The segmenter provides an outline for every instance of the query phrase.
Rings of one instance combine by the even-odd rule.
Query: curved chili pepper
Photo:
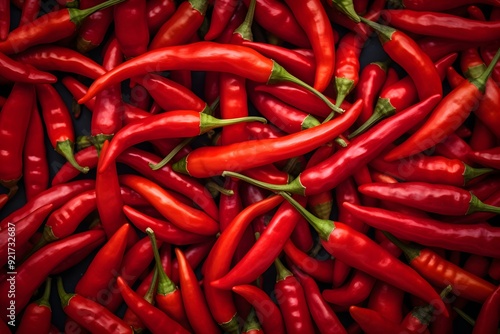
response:
[[[368,303],[368,308],[373,310],[377,312],[389,321],[396,323],[401,323],[403,318],[402,313],[402,308],[404,295],[403,291],[392,286],[386,283],[378,281],[373,288],[370,295]]]
[[[208,193],[204,186],[188,176],[180,174],[174,172],[169,164],[164,166],[158,170],[152,170],[148,165],[157,163],[162,159],[151,153],[134,148],[129,148],[117,157],[117,161],[125,164],[141,173],[141,174],[154,181],[165,188],[174,190],[188,197],[214,219],[219,219],[219,214],[217,206],[214,201],[213,197]]]
[[[390,116],[408,107],[417,100],[417,89],[411,77],[408,76],[386,87],[383,87],[380,94],[375,107],[373,113],[367,121],[357,129],[350,134],[349,138],[354,137],[361,133],[381,119],[387,116]],[[449,54],[437,61],[434,65],[441,79],[444,79],[446,73],[446,69],[457,59],[458,54]]]
[[[293,274],[296,276],[304,290],[304,292],[309,310],[314,321],[321,333],[347,333],[337,316],[326,302],[322,296],[318,286],[314,279],[296,268],[292,267]]]
[[[283,203],[273,217],[252,248],[247,253],[231,270],[212,282],[211,286],[223,289],[229,289],[233,286],[252,282],[266,271],[280,253],[287,242],[301,216],[287,203]],[[303,197],[298,200],[305,205],[305,200]],[[265,256],[262,255],[265,248]],[[327,282],[332,280],[328,278]]]
[[[314,82],[315,64],[315,60],[313,56],[311,57],[301,54],[295,51],[281,46],[264,43],[245,40],[240,43],[242,45],[251,48],[259,52],[265,56],[273,59],[284,67],[293,75],[307,83],[312,85]]]
[[[97,150],[94,146],[90,146],[86,148],[79,151],[75,154],[75,159],[79,165],[84,165],[92,169],[97,168],[98,158],[98,154]],[[51,184],[53,186],[65,183],[76,177],[80,175],[80,171],[75,168],[67,161],[58,171],[53,178]]]
[[[80,325],[94,333],[103,333],[107,332],[122,333],[131,333],[133,332],[131,328],[117,316],[101,305],[77,294],[69,294],[65,292],[61,278],[59,278],[57,283],[59,296],[61,300],[63,311]]]
[[[309,47],[310,43],[306,34],[297,21],[294,15],[288,6],[276,0],[267,0],[263,1],[256,1],[255,15],[255,19],[259,25],[279,38],[299,47]],[[244,0],[244,2],[248,9],[251,0]]]
[[[215,235],[219,230],[219,226],[217,222],[201,211],[182,203],[175,198],[170,194],[155,183],[142,177],[131,175],[120,175],[120,183],[133,189],[149,201],[161,214],[178,227],[187,231],[203,235]]]
[[[215,239],[210,240],[210,241],[197,244],[193,244],[184,250],[184,254],[189,264],[193,268],[197,268],[201,263],[207,256],[211,249],[215,241]],[[172,263],[172,267],[171,276],[172,281],[177,284],[179,283],[179,264],[177,260],[178,259],[174,259]],[[201,272],[204,273],[203,267]]]
[[[103,41],[107,31],[113,20],[113,8],[105,8],[94,13],[87,17],[82,23],[78,31],[76,39],[76,49],[82,53],[86,53],[99,46]],[[79,0],[79,9],[85,9],[90,8],[100,3],[100,0]]]
[[[496,290],[494,285],[454,264],[441,257],[430,249],[426,248],[421,249],[401,242],[392,236],[388,235],[391,241],[401,248],[411,266],[421,274],[427,280],[438,287],[445,288],[448,284],[452,286],[454,294],[478,302],[483,302]]]
[[[107,292],[113,284],[116,274],[120,268],[127,244],[128,233],[134,233],[129,224],[124,224],[120,229],[115,232],[103,246],[95,256],[85,272],[78,282],[75,287],[75,293],[104,305],[106,304]]]
[[[150,1],[147,1],[147,21],[149,29],[150,35],[154,35],[163,24],[165,22],[175,13],[176,9],[176,2],[172,0],[154,0]]]
[[[327,289],[323,290],[322,295],[325,300],[336,305],[344,306],[348,306],[361,303],[366,300],[369,296],[377,280],[373,277],[365,273],[364,271],[356,270],[348,283],[340,287],[332,289]]]
[[[62,155],[77,169],[83,173],[87,173],[90,169],[87,167],[82,167],[75,161],[73,153],[74,141],[74,131],[70,113],[61,97],[54,87],[49,84],[39,84],[36,88],[38,98],[41,105],[43,119],[46,126],[47,133],[50,141],[55,150]]]
[[[0,42],[0,52],[7,54],[18,53],[27,49],[35,45],[46,44],[58,41],[67,37],[71,36],[76,29],[86,17],[99,10],[116,4],[124,0],[109,0],[91,8],[81,10],[76,8],[65,8],[51,12],[40,17],[28,24],[18,27],[10,32],[8,38]]]
[[[48,333],[50,329],[52,312],[49,300],[51,289],[51,279],[49,276],[46,281],[45,288],[44,292],[41,298],[36,301],[29,304],[26,308],[18,328],[17,327],[16,333],[24,334],[35,333]]]
[[[429,302],[438,300],[439,297],[432,287],[424,280],[412,269],[406,266],[390,253],[386,250],[374,242],[364,234],[360,233],[344,224],[327,220],[321,220],[311,214],[286,193],[280,192],[280,194],[296,208],[308,221],[316,230],[319,234],[323,247],[331,254],[342,261],[351,264],[353,268],[357,268],[378,279],[382,280],[423,299]],[[398,276],[391,275],[386,269],[388,266],[398,271]],[[438,304],[440,310],[446,311],[443,303],[441,300]],[[353,245],[356,245],[357,251],[356,253],[351,252]],[[352,246],[348,248],[344,246],[347,244]]]
[[[44,45],[35,47],[18,54],[13,58],[20,62],[31,65],[41,70],[48,71],[62,71],[82,75],[92,79],[96,79],[107,72],[101,65],[100,65],[91,59],[71,49],[65,47],[52,45]]]
[[[193,176],[199,177],[216,175],[221,173],[225,170],[240,171],[250,168],[259,166],[304,154],[315,148],[320,146],[331,140],[347,129],[355,120],[359,114],[362,106],[361,101],[357,101],[348,112],[324,124],[280,138],[256,140],[217,147],[206,147],[195,150],[171,167],[178,172],[186,172]],[[212,161],[206,160],[211,158]]]
[[[493,332],[497,330],[500,319],[499,315],[500,313],[500,288],[497,287],[493,293],[485,300],[482,306],[473,329],[473,334]]]
[[[31,83],[52,83],[56,82],[57,78],[53,75],[49,73],[41,71],[28,65],[30,64],[21,60],[21,61],[16,58],[11,58],[7,56],[0,52],[0,61],[1,77],[10,81],[18,82]]]
[[[498,44],[497,42],[497,44],[487,45],[481,46],[479,50],[480,50],[481,57],[482,57],[487,65],[489,65],[494,57],[495,54],[497,50]],[[499,83],[500,81],[500,65],[497,64],[495,67],[492,72],[491,78],[497,83]]]
[[[12,249],[12,240],[15,240],[15,248],[19,249],[28,243],[29,240],[35,233],[42,224],[53,208],[53,205],[49,203],[42,206],[17,222],[14,226],[10,225],[6,228],[0,231],[0,254],[2,257],[0,261],[0,265],[5,265],[11,257],[9,254],[9,248]]]
[[[262,115],[281,130],[287,133],[295,133],[310,128],[315,127],[321,123],[313,116],[307,113],[294,108],[269,94],[255,91],[252,87],[249,89],[248,94],[252,103],[259,112]]]
[[[434,146],[444,139],[461,125],[470,113],[478,104],[484,93],[486,81],[491,73],[493,66],[500,57],[500,50],[496,56],[496,60],[492,62],[486,71],[479,77],[475,79],[470,79],[454,89],[438,104],[424,124],[407,140],[389,152],[384,158],[389,161],[408,156],[417,153]]]
[[[469,165],[474,165],[474,162],[468,157],[472,150],[468,143],[453,133],[446,137],[443,141],[437,144],[434,148],[436,155],[440,155],[446,157],[450,159],[458,159]]]
[[[247,207],[238,214],[227,228],[220,236],[212,248],[205,262],[204,266],[205,270],[204,275],[204,290],[206,298],[214,317],[217,322],[227,330],[234,330],[237,318],[236,309],[230,291],[218,289],[212,286],[211,282],[220,278],[229,272],[233,253],[236,248],[246,229],[253,219],[268,212],[283,201],[277,195],[253,204]]]
[[[128,219],[139,229],[144,232],[149,226],[153,229],[160,240],[176,245],[185,245],[207,241],[207,237],[182,230],[178,228],[174,225],[165,221],[149,216],[129,206],[124,205],[123,210]]]
[[[396,28],[422,35],[426,35],[472,42],[486,42],[498,40],[500,37],[500,21],[481,21],[469,19],[450,14],[433,12],[431,11],[425,12],[402,9],[397,10],[387,10],[382,13],[382,18]],[[482,31],[481,36],[476,36],[475,31]],[[453,26],[448,23],[453,21]]]
[[[370,166],[400,180],[444,184],[460,187],[477,177],[493,171],[487,168],[474,168],[457,159],[450,159],[440,156],[430,156],[420,155],[410,159],[404,159],[392,162],[387,162],[380,158],[374,159],[370,164]]]
[[[232,0],[215,0],[211,17],[209,29],[203,38],[206,40],[212,40],[218,37],[222,32],[230,20],[238,5],[238,1]]]
[[[425,182],[406,182],[397,184],[377,183],[367,184],[361,185],[358,189],[360,192],[369,196],[384,200],[392,201],[421,209],[427,211],[445,215],[466,215],[475,212],[482,211],[496,213],[500,213],[500,208],[489,205],[482,202],[475,196],[468,191],[454,186],[424,183]]]
[[[77,252],[85,245],[95,248],[104,241],[104,232],[95,230],[75,234],[62,240],[52,243],[36,252],[15,269],[17,273],[15,276],[16,282],[16,308],[19,312],[27,305],[32,295],[49,274],[57,265]],[[9,285],[9,281],[4,281],[0,286],[0,292],[8,294]],[[2,299],[0,302],[1,306],[7,308],[8,299]]]
[[[399,333],[401,329],[399,324],[388,321],[383,317],[380,313],[370,309],[356,306],[349,306],[349,312],[352,318],[359,324],[363,331],[369,334],[395,333]]]
[[[173,15],[162,25],[149,45],[149,49],[152,50],[169,46],[180,45],[186,43],[199,28],[203,22],[208,5],[208,1],[204,0],[190,0],[184,2],[178,7]]]
[[[474,225],[468,224],[458,224],[441,222],[433,219],[420,217],[402,213],[394,213],[393,211],[377,208],[370,208],[348,203],[342,204],[354,215],[369,225],[378,229],[389,232],[399,238],[415,242],[422,245],[466,252],[486,256],[497,257],[500,252],[495,246],[500,237],[498,229],[493,228],[487,224],[479,223]]]
[[[121,51],[127,58],[137,56],[145,52],[148,48],[150,38],[146,10],[147,8],[146,1],[142,0],[130,0],[114,6],[113,18],[115,29],[115,34]]]
[[[388,68],[387,62],[372,62],[364,67],[361,71],[358,84],[356,86],[355,91],[355,99],[363,99],[363,109],[358,121],[359,124],[366,122],[373,113],[374,103],[386,80]]]
[[[57,209],[66,202],[73,197],[84,191],[94,188],[95,184],[94,180],[80,180],[51,187],[35,197],[20,208],[14,211],[6,217],[0,222],[0,231],[6,228],[9,222],[16,224],[19,220],[25,217],[35,210],[49,203],[53,205],[53,209]]]
[[[182,251],[176,248],[175,251],[179,266],[180,287],[182,292],[182,298],[187,317],[191,326],[195,332],[212,333],[221,333],[211,314],[211,310],[209,308],[194,272],[187,261]]]
[[[300,25],[304,30],[310,41],[315,57],[316,68],[315,71],[315,79],[313,87],[320,91],[324,91],[331,80],[334,72],[335,56],[335,52],[333,30],[325,11],[320,1],[316,0],[311,0],[307,1],[286,1]]]
[[[304,253],[299,249],[289,240],[284,244],[283,250],[286,255],[287,260],[303,272],[308,275],[321,282],[328,282],[328,283],[332,281],[334,264],[332,259],[321,260],[321,261]]]
[[[148,52],[124,63],[96,80],[89,88],[88,92],[78,103],[84,103],[105,87],[122,81],[129,78],[145,74],[152,71],[173,70],[205,70],[227,72],[261,83],[272,83],[280,81],[287,81],[295,83],[311,91],[335,111],[342,112],[339,108],[333,105],[324,95],[302,81],[291,75],[281,66],[272,60],[261,55],[257,52],[249,48],[237,45],[222,45],[211,42],[197,42],[186,45],[165,47]]]
[[[49,178],[49,169],[44,142],[44,130],[41,118],[36,104],[34,104],[30,119],[28,130],[29,136],[27,136],[24,144],[23,161],[23,177],[26,200],[28,201],[48,188]]]
[[[418,120],[422,120],[432,109],[437,103],[439,99],[438,94],[421,102],[407,109],[401,113],[378,124],[352,141],[347,148],[338,151],[329,158],[311,168],[305,170],[289,184],[280,186],[259,183],[258,185],[267,189],[281,191],[281,190],[304,195],[311,195],[335,188],[341,182],[351,175],[355,170],[372,160],[388,145],[413,126]],[[222,176],[237,176],[244,179],[236,173],[230,172],[224,172]],[[250,182],[246,177],[244,180]]]
[[[478,163],[482,165],[497,169],[500,169],[500,147],[495,147],[489,149],[470,152],[468,155],[473,161]]]
[[[5,187],[12,189],[9,195],[10,198],[15,194],[16,184],[21,177],[23,172],[23,148],[29,126],[31,114],[35,103],[35,91],[33,85],[22,83],[15,83],[0,114],[0,149],[2,160],[0,167],[0,184]]]
[[[358,83],[359,79],[360,62],[359,57],[361,53],[364,41],[352,32],[349,32],[341,38],[338,44],[334,74],[335,85],[337,94],[336,103],[337,107],[341,105],[347,95],[355,88]]]
[[[312,320],[308,309],[304,290],[299,282],[289,270],[288,271],[278,258],[275,261],[276,272],[277,270],[276,281],[274,288],[274,293],[285,323],[287,333],[312,333],[314,332]]]
[[[247,300],[255,308],[256,314],[263,328],[265,333],[272,333],[281,334],[285,333],[285,327],[281,313],[279,309],[267,294],[256,286],[248,285],[239,285],[232,287],[232,291],[233,291]]]

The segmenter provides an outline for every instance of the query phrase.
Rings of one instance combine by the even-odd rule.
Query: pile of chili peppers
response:
[[[148,0],[0,0],[0,265],[1,333],[438,333],[498,333],[500,315],[500,1],[370,0]]]

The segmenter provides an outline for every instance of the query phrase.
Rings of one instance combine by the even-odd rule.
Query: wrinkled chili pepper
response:
[[[110,0],[90,8],[82,10],[75,8],[66,8],[54,11],[44,15],[38,18],[32,22],[19,27],[10,32],[8,38],[0,42],[0,52],[7,54],[18,53],[27,49],[35,45],[46,44],[58,41],[67,37],[71,36],[76,29],[83,21],[86,17],[99,10],[119,3],[124,0]]]
[[[353,214],[370,226],[389,232],[399,238],[415,242],[422,245],[466,252],[486,256],[497,257],[500,252],[494,245],[497,243],[500,237],[498,229],[484,223],[478,223],[474,225],[464,224],[445,223],[429,218],[424,218],[402,213],[397,213],[388,210],[377,208],[370,208],[348,203],[342,204]]]
[[[221,173],[225,170],[240,171],[250,168],[264,165],[270,163],[304,154],[313,149],[331,140],[347,129],[352,124],[359,114],[361,110],[361,100],[347,112],[331,121],[316,127],[283,137],[274,139],[267,139],[250,141],[217,147],[211,147],[201,148],[194,151],[180,161],[174,164],[172,168],[177,171],[186,172],[193,176],[199,177],[216,175]],[[212,158],[213,162],[207,161]],[[301,146],[296,144],[301,142]]]
[[[73,149],[74,145],[74,131],[70,113],[61,97],[54,87],[49,84],[41,84],[36,87],[38,99],[41,105],[43,119],[46,127],[47,133],[52,145],[56,151],[62,155],[76,168],[83,173],[87,173],[90,168],[79,166],[74,157]]]
[[[339,222],[318,219],[306,210],[287,193],[280,192],[280,194],[298,210],[319,233],[323,247],[331,254],[342,261],[352,264],[353,267],[363,271],[374,277],[389,283],[429,302],[438,300],[439,297],[432,287],[426,282],[412,269],[406,266],[390,253],[375,243],[365,235]],[[400,274],[397,277],[389,274],[386,270],[387,266],[397,269]],[[446,312],[443,302],[441,300],[438,304],[441,311]],[[351,253],[352,245],[357,245],[358,251],[355,253]],[[345,244],[351,244],[349,251],[345,246]]]
[[[46,281],[45,288],[42,297],[36,301],[29,304],[26,308],[23,315],[18,328],[17,327],[16,333],[24,334],[33,333],[48,333],[50,329],[52,312],[49,300],[50,295],[51,291],[51,280],[52,280],[49,276]]]

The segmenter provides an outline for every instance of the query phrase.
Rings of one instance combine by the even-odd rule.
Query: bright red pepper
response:
[[[402,290],[396,288],[386,283],[378,281],[375,285],[371,292],[368,303],[368,308],[373,310],[377,312],[390,321],[395,323],[399,323],[403,320],[402,310],[404,294]]]
[[[165,22],[175,13],[176,9],[176,2],[172,0],[152,0],[147,2],[147,18],[148,26],[150,31],[150,35],[154,35],[164,22]]]
[[[355,89],[355,99],[363,99],[363,110],[357,122],[360,125],[368,120],[373,113],[374,104],[385,81],[387,76],[388,66],[388,62],[372,62],[364,67],[361,71],[358,84]]]
[[[2,53],[0,53],[0,68],[2,72],[0,76],[4,79],[16,82],[33,83],[53,83],[57,80],[52,74],[45,72],[33,67],[29,66],[28,67],[29,63],[25,63],[24,61],[8,57]]]
[[[349,306],[349,312],[351,316],[360,326],[365,333],[370,334],[398,333],[401,331],[399,324],[388,321],[383,317],[380,313],[370,309],[356,306]]]
[[[358,83],[359,79],[360,63],[359,58],[365,41],[351,32],[343,36],[339,42],[336,52],[336,61],[334,74],[335,86],[337,94],[336,105],[340,106],[348,94],[355,88]]]
[[[44,292],[41,298],[36,301],[29,304],[26,308],[16,333],[22,334],[37,333],[48,333],[50,329],[52,312],[49,300],[51,289],[51,279],[49,276],[46,281],[45,288]]]
[[[6,0],[2,0],[1,2],[0,0],[0,41],[2,41],[6,40],[9,34],[11,17],[10,6],[10,1]]]
[[[368,298],[377,280],[370,275],[360,270],[355,270],[349,282],[337,288],[323,290],[322,295],[325,299],[327,301],[336,305],[347,307],[351,305],[360,304]]]
[[[118,41],[119,46],[125,57],[134,57],[144,53],[148,48],[150,37],[149,32],[149,28],[147,20],[147,2],[144,0],[130,0],[114,6],[113,18],[115,30],[115,35]]]
[[[215,0],[211,18],[210,23],[209,29],[203,38],[206,40],[212,40],[218,37],[222,32],[230,20],[238,5],[238,1],[232,0]]]
[[[105,8],[94,13],[87,17],[82,23],[78,31],[76,39],[76,49],[82,53],[86,53],[99,46],[103,41],[107,31],[113,20],[113,8]],[[82,9],[90,8],[102,2],[101,0],[79,0],[79,8]]]

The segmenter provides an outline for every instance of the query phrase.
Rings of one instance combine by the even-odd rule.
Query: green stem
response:
[[[385,98],[379,98],[376,105],[372,115],[370,116],[368,120],[364,122],[361,126],[349,135],[348,138],[351,139],[360,134],[364,132],[377,123],[381,120],[387,117],[395,114],[396,109],[391,103],[389,99]]]
[[[254,15],[256,3],[256,0],[251,0],[244,20],[240,26],[234,30],[233,34],[239,34],[243,40],[249,41],[253,41],[253,36],[251,28],[252,26]]]
[[[161,263],[161,259],[158,250],[155,234],[153,230],[148,227],[145,231],[148,235],[150,239],[152,245],[155,262],[155,266],[157,270],[158,280],[157,294],[162,295],[166,295],[175,291],[177,288],[175,284],[166,274]]]
[[[335,77],[335,83],[337,94],[336,102],[335,104],[336,106],[340,106],[344,100],[347,95],[351,92],[354,87],[354,81],[350,79],[344,78]]]
[[[208,1],[206,0],[189,0],[189,2],[194,10],[196,10],[201,13],[200,14],[204,15],[206,13],[208,6]]]
[[[387,232],[383,232],[386,237],[399,248],[401,249],[407,258],[409,262],[420,256],[420,251],[417,247],[413,247],[402,242],[394,236],[391,234]]]
[[[255,308],[254,310],[253,307],[251,311],[247,317],[245,324],[243,328],[243,332],[246,333],[252,331],[260,331],[262,328],[259,322],[255,312]]]
[[[148,303],[153,304],[154,304],[155,298],[155,294],[157,291],[157,287],[159,272],[159,270],[157,266],[155,266],[153,273],[152,279],[150,285],[148,289],[143,297]]]
[[[354,6],[353,1],[351,0],[332,0],[332,2],[335,6],[337,8],[342,12],[347,15],[350,19],[357,23],[361,22],[360,21],[360,18],[356,12]]]
[[[57,152],[65,157],[68,162],[75,168],[81,172],[85,174],[89,172],[89,167],[81,167],[75,159],[73,152],[74,146],[73,141],[72,143],[69,139],[64,141],[57,142],[56,149]]]
[[[261,117],[252,116],[228,119],[219,119],[207,114],[201,113],[200,116],[200,134],[205,133],[213,129],[225,126],[230,125],[247,122],[253,122],[255,121],[263,123],[267,123],[267,120],[265,118]]]
[[[471,199],[469,203],[469,208],[466,214],[470,214],[476,212],[489,212],[493,213],[500,214],[500,207],[489,205],[483,202],[476,196],[471,193]]]
[[[491,74],[493,70],[500,58],[500,48],[499,48],[496,53],[492,60],[484,72],[478,77],[473,79],[469,79],[471,83],[475,85],[480,91],[484,93],[486,87],[486,83]]]
[[[279,194],[285,198],[313,227],[318,233],[319,237],[323,240],[328,241],[329,237],[335,228],[334,222],[330,220],[321,219],[315,216],[307,210],[288,194],[284,192],[279,192]]]
[[[464,320],[472,326],[476,325],[475,324],[475,320],[467,314],[460,309],[456,307],[453,307],[453,310],[457,312]]]
[[[214,182],[209,182],[205,185],[209,190],[211,194],[216,193],[214,194],[220,193],[226,196],[230,196],[234,195],[234,191],[229,189],[226,189]]]
[[[282,81],[286,81],[294,83],[304,88],[309,91],[315,95],[328,105],[333,111],[338,113],[342,113],[345,111],[339,107],[334,105],[327,97],[320,92],[301,80],[297,78],[291,74],[279,64],[273,61],[274,63],[272,71],[270,76],[268,80],[268,84]]]
[[[64,289],[63,282],[61,277],[58,277],[57,280],[57,289],[59,297],[60,298],[62,307],[64,308],[69,305],[70,299],[76,295],[74,294],[68,294]]]
[[[277,273],[276,278],[276,282],[282,281],[288,277],[293,276],[293,275],[283,264],[279,259],[280,258],[276,258],[274,262]]]
[[[98,11],[123,2],[125,0],[108,0],[93,7],[85,9],[69,8],[68,9],[70,20],[77,25],[81,24],[85,18]]]
[[[376,31],[382,44],[386,43],[392,39],[392,34],[394,34],[397,30],[393,28],[383,25],[377,23],[367,19],[360,17],[360,20]]]
[[[464,185],[468,183],[471,180],[480,176],[494,171],[490,168],[474,168],[464,163],[465,167],[463,175],[464,179]]]
[[[305,188],[301,185],[299,177],[295,178],[292,182],[284,185],[278,185],[259,181],[241,174],[233,172],[228,171],[224,171],[221,176],[226,176],[233,177],[239,179],[256,186],[273,191],[284,191],[296,194],[305,195]]]
[[[162,168],[172,160],[175,156],[178,153],[186,146],[190,144],[194,139],[195,138],[190,137],[182,140],[177,146],[172,149],[173,150],[159,162],[155,164],[153,163],[149,163],[149,167],[153,170],[158,170]]]
[[[51,277],[47,277],[45,287],[44,292],[41,298],[35,302],[40,306],[45,306],[49,308],[50,309],[51,308],[49,300],[51,292],[51,285],[52,279]]]

